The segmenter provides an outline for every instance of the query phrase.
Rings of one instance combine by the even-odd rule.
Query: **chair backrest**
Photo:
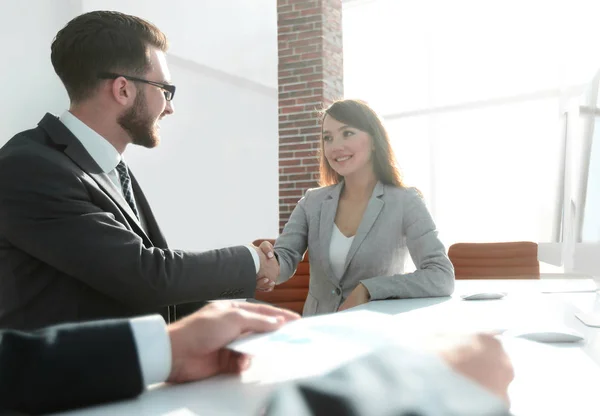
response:
[[[307,297],[310,277],[309,269],[308,250],[299,264],[294,276],[284,283],[275,286],[274,290],[270,292],[255,291],[255,299],[270,303],[279,307],[285,308],[296,312],[302,314],[303,308]],[[274,244],[275,240],[271,239],[258,239],[252,243],[257,246],[265,240]]]
[[[540,279],[540,274],[537,243],[531,242],[503,242],[499,243],[457,243],[449,247],[448,255],[454,266],[456,279],[501,278],[528,279]]]

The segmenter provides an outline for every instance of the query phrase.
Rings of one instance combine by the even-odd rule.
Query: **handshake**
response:
[[[272,291],[275,285],[276,280],[279,275],[279,264],[274,254],[273,245],[267,241],[263,241],[258,247],[254,246],[255,249],[260,259],[260,268],[256,279],[256,290],[267,292]]]

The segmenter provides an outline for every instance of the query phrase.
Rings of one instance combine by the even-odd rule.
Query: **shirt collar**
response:
[[[121,156],[112,144],[88,126],[67,110],[60,116],[60,120],[82,144],[86,150],[103,171],[104,173],[108,173],[115,169],[121,160]]]

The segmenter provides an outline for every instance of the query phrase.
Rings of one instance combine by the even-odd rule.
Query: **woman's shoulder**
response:
[[[309,199],[312,201],[318,200],[322,200],[326,198],[334,193],[340,184],[335,184],[333,185],[325,186],[313,188],[308,189],[305,194],[305,199]]]
[[[384,185],[384,194],[388,197],[395,200],[402,201],[407,201],[412,200],[416,198],[423,199],[423,195],[418,188],[409,186]]]

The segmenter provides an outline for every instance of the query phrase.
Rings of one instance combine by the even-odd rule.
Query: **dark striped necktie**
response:
[[[131,183],[131,179],[128,167],[122,159],[116,167],[119,177],[122,189],[123,195],[125,199],[138,219],[139,221],[139,215],[135,203],[133,196],[133,192]]]

